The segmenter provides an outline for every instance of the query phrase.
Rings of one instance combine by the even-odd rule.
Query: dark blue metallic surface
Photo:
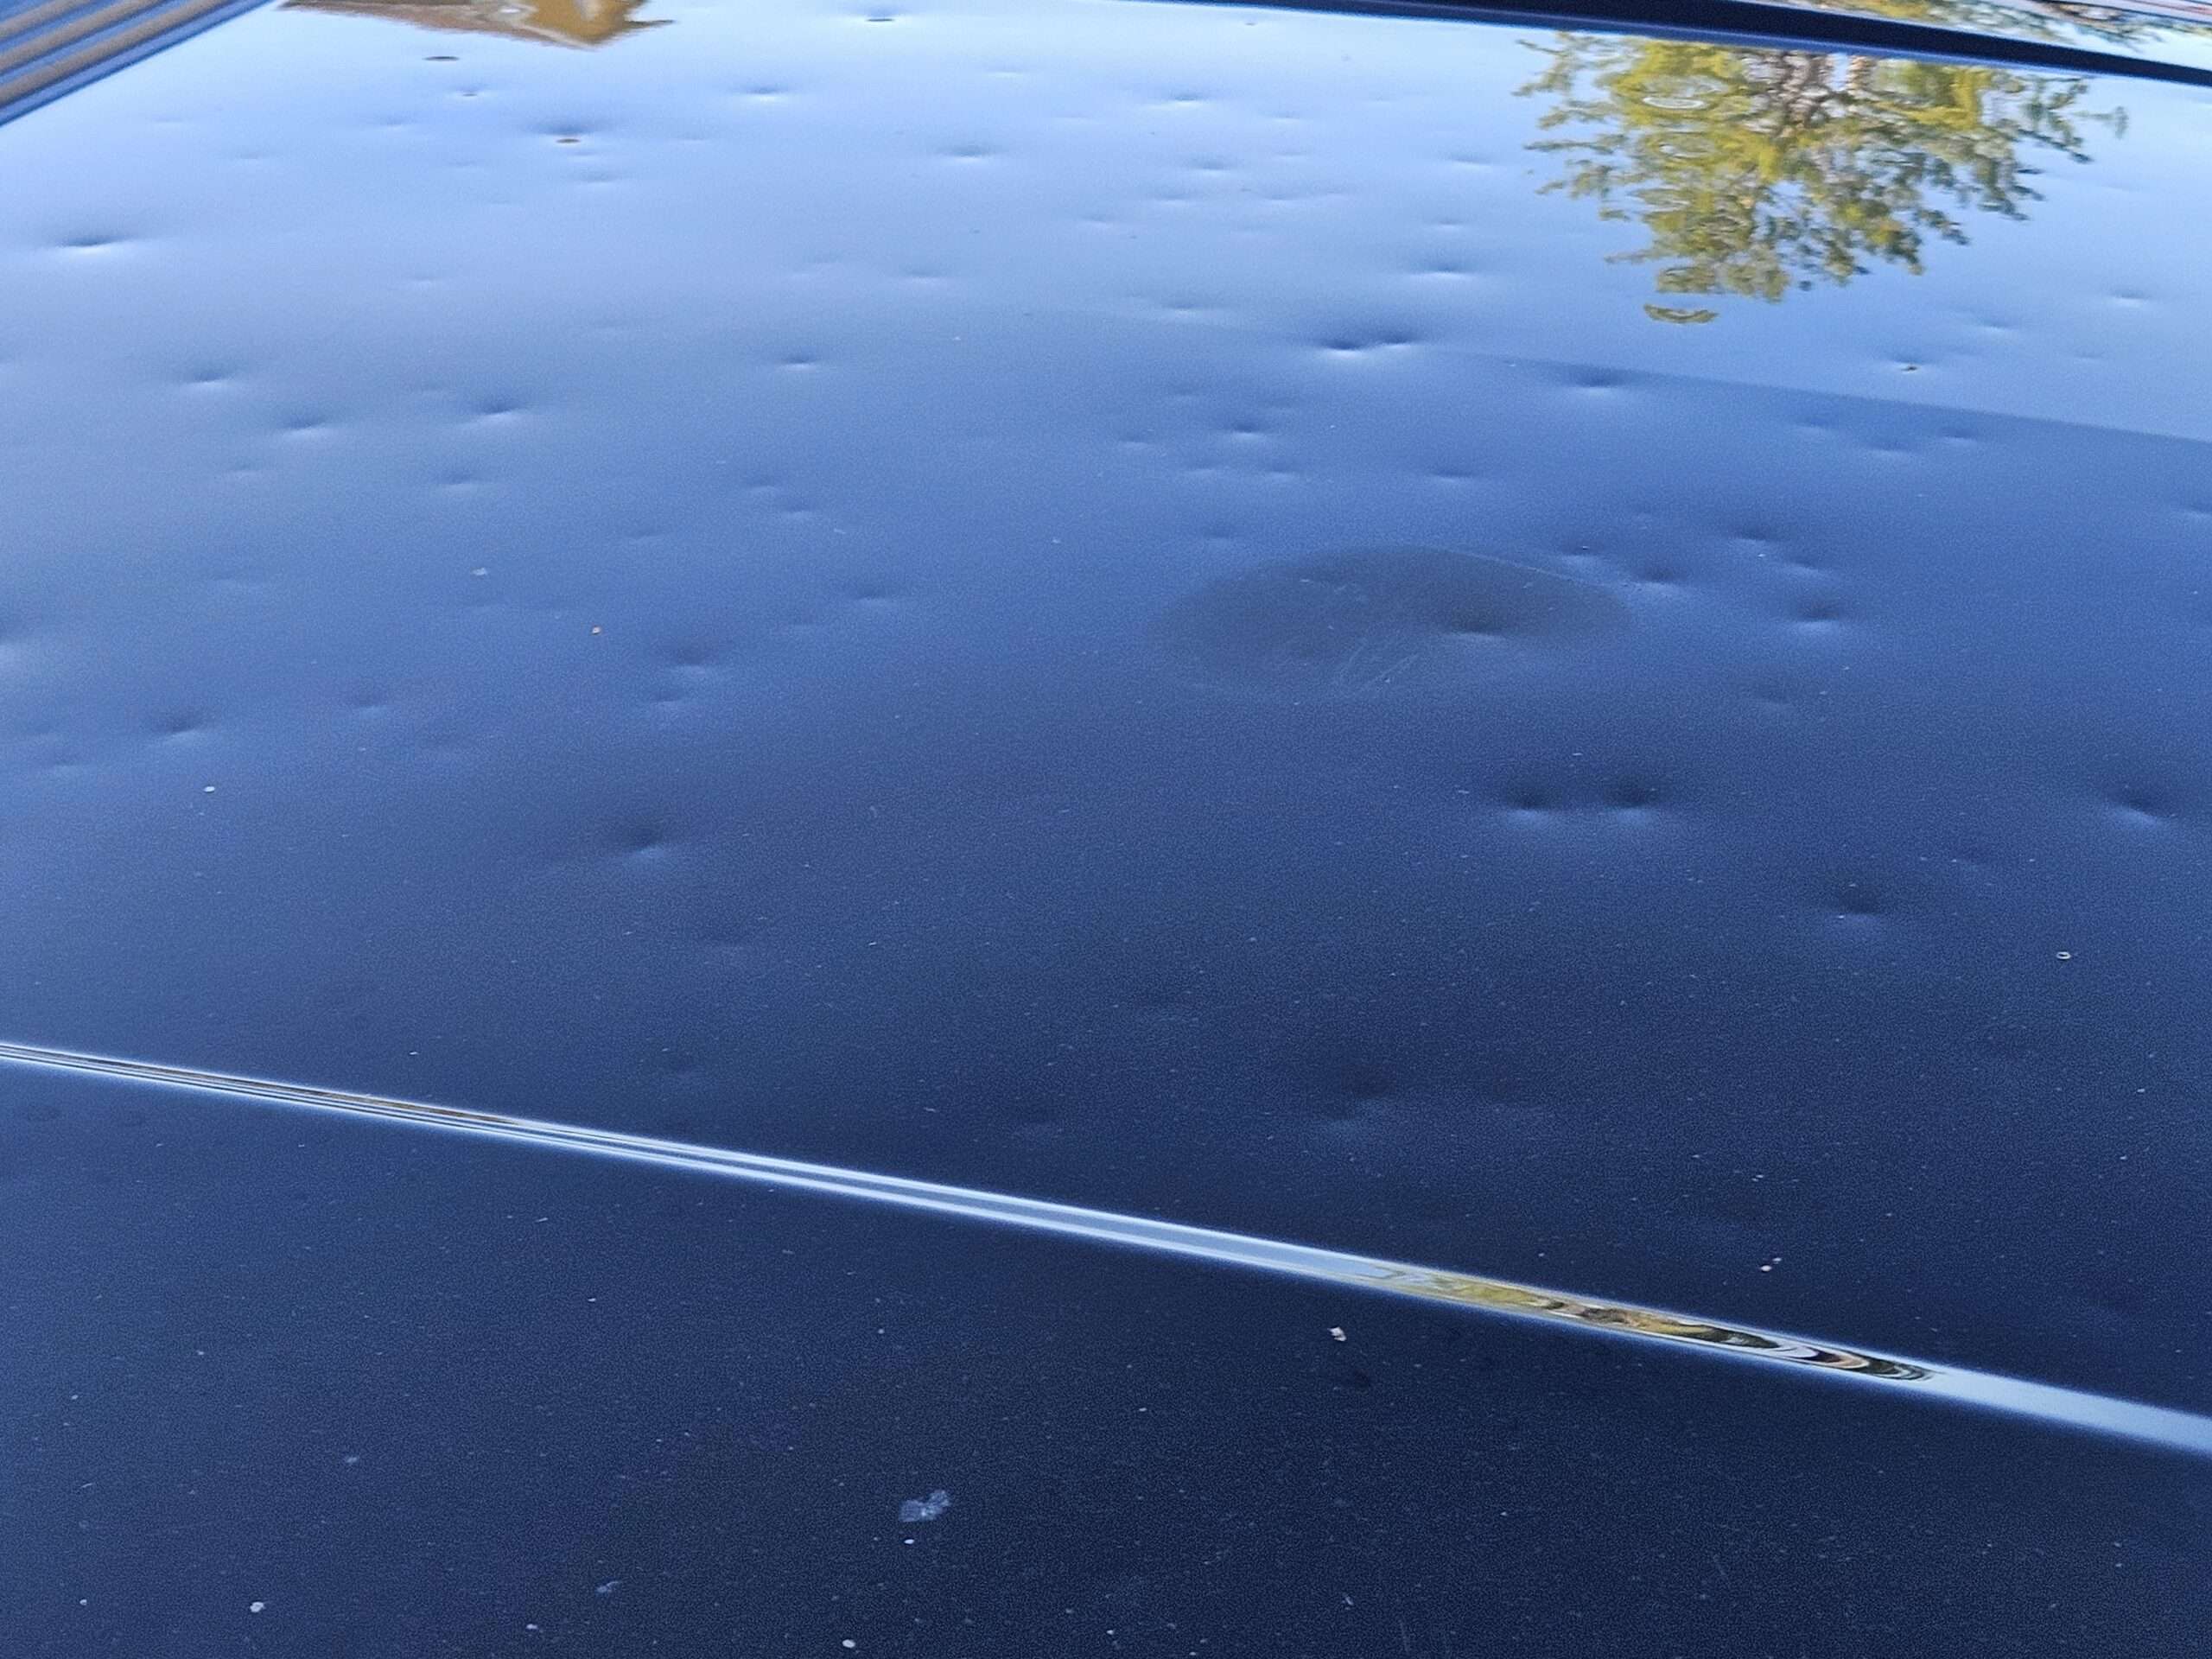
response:
[[[663,9],[595,51],[286,9],[238,18],[0,129],[0,473],[10,512],[0,603],[0,1039],[670,1136],[1404,1258],[2208,1412],[2206,908],[2212,793],[2203,92],[2152,82],[1444,22],[1064,3],[1044,7]],[[168,1090],[1,1073],[0,1653],[1637,1654],[2202,1653],[2212,1620],[2212,1464],[1805,1377],[1121,1252]]]

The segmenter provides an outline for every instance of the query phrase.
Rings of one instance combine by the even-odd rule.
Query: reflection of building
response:
[[[14,10],[0,3],[0,120],[5,120],[245,10],[257,0],[49,0]]]
[[[7,120],[255,5],[260,0],[0,0],[0,121]],[[646,0],[285,0],[288,5],[316,10],[373,16],[435,29],[491,33],[569,47],[591,48],[667,21],[636,19]]]
[[[646,0],[284,0],[287,8],[382,17],[431,29],[498,34],[569,47],[593,48],[630,33],[660,26],[669,20],[638,20],[632,16]]]

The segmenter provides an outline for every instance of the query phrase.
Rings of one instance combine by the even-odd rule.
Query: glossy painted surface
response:
[[[2205,1224],[2212,506],[2204,384],[2206,93],[2147,82],[1468,24],[1155,4],[647,9],[595,48],[293,8],[242,16],[0,129],[0,474],[12,512],[0,601],[0,1039],[775,1154],[1390,1257],[2205,1414],[2212,1329]],[[181,1652],[1623,1653],[2199,1653],[2212,1618],[2212,1463],[1790,1375],[1188,1263],[195,1094],[6,1070],[3,1652]]]

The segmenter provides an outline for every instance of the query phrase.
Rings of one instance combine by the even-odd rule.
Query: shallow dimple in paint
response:
[[[1331,357],[1343,359],[1381,358],[1412,350],[1418,342],[1409,334],[1389,329],[1373,332],[1354,331],[1331,334],[1321,342],[1322,350]]]
[[[1491,644],[1560,644],[1612,632],[1626,623],[1627,607],[1605,588],[1503,560],[1430,549],[1352,550],[1235,573],[1179,602],[1155,624],[1154,635],[1172,663],[1197,678],[1290,695],[1346,697],[1417,688],[1467,666],[1466,652]]]
[[[1801,601],[1795,609],[1793,620],[1801,631],[1812,633],[1823,633],[1837,631],[1844,623],[1846,613],[1840,601],[1826,598],[1811,598]]]
[[[2127,796],[2116,804],[2115,811],[2123,822],[2132,826],[2151,829],[2164,827],[2172,821],[2175,816],[2163,808],[2152,798],[2142,796]]]
[[[1888,908],[1880,893],[1872,885],[1853,880],[1840,882],[1835,891],[1833,902],[1836,913],[1846,918],[1869,918],[1884,915]]]

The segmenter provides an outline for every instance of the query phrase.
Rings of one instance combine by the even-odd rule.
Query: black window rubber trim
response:
[[[1205,3],[1473,22],[1538,23],[1548,27],[1788,48],[1792,47],[2151,79],[2212,87],[2212,70],[2148,58],[1848,12],[1815,10],[1760,0],[1584,0],[1561,6],[1459,3],[1453,0],[1200,0]],[[2186,24],[2145,12],[2145,22],[2186,29]]]

